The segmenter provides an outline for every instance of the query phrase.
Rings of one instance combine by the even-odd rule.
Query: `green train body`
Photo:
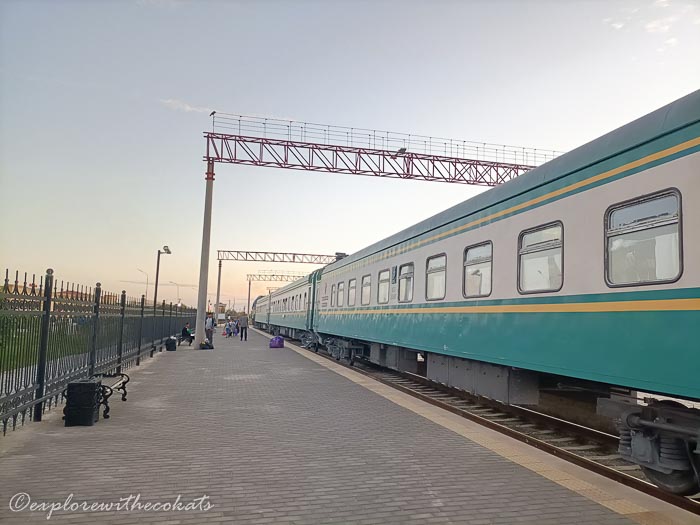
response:
[[[294,336],[311,333],[317,341],[392,367],[423,373],[434,379],[509,402],[533,399],[544,375],[699,401],[700,393],[700,95],[700,90],[529,172],[315,272],[307,277],[258,300],[257,308],[268,307],[265,320],[256,314],[256,324]],[[658,457],[637,457],[630,451],[627,456],[661,475],[684,470],[683,465],[669,465]],[[700,420],[690,416],[691,437],[680,436],[684,443],[698,443]],[[608,403],[607,413],[623,416],[630,401]]]

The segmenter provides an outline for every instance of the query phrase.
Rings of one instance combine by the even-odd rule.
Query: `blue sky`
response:
[[[209,110],[568,151],[700,87],[700,3],[696,1],[482,1],[326,1],[194,2],[173,0],[79,1],[3,0],[0,4],[0,227],[1,267],[39,273],[52,266],[60,278],[138,294],[146,287],[126,282],[144,280],[136,268],[145,269],[154,279],[156,248],[168,243],[174,253],[162,260],[161,282],[198,283],[204,191],[203,131],[210,127]],[[482,191],[473,187],[222,165],[218,166],[214,192],[210,293],[215,292],[216,249],[293,251],[313,253],[353,252]],[[222,297],[240,304],[247,293],[246,274],[269,269],[302,270],[306,267],[225,262]],[[181,285],[181,299],[194,304],[195,289]],[[158,291],[161,298],[176,300],[176,289],[172,285]],[[264,292],[267,285],[260,282],[253,291]]]

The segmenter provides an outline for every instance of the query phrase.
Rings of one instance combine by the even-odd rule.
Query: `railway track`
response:
[[[387,369],[363,360],[356,360],[352,365],[319,351],[320,356],[352,368],[362,374],[405,393],[506,435],[544,451],[700,516],[700,494],[690,497],[679,496],[663,491],[646,480],[640,468],[622,459],[617,452],[618,437],[522,407],[507,405],[458,390],[414,374]]]

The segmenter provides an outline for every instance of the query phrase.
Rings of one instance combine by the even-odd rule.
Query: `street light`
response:
[[[153,324],[154,330],[153,336],[154,348],[155,346],[155,322],[157,311],[157,294],[158,288],[159,270],[160,258],[161,254],[170,254],[172,253],[168,246],[164,245],[162,251],[159,249],[157,252],[157,262],[155,283],[154,292],[154,303],[153,307],[154,315],[154,320]]]
[[[157,252],[157,263],[155,283],[154,296],[154,311],[157,301],[158,282],[159,278],[159,270],[160,258],[161,254],[170,254],[172,253],[168,246],[164,245],[162,251],[159,249]]]
[[[179,307],[181,303],[181,301],[179,291],[179,284],[173,281],[169,281],[170,284],[172,284],[176,285],[177,289],[177,298],[178,296],[177,303]]]
[[[146,276],[146,292],[144,297],[146,301],[147,299],[148,285],[149,281],[149,277],[147,273],[141,269],[139,268],[136,270],[142,273]]]

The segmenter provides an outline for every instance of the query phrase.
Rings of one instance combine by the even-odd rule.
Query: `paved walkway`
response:
[[[128,403],[113,402],[112,418],[93,427],[63,427],[59,409],[42,423],[30,425],[0,439],[0,523],[46,523],[48,505],[56,504],[50,522],[124,524],[148,523],[169,524],[189,523],[402,524],[595,524],[670,523],[661,511],[634,499],[636,493],[611,494],[619,486],[596,476],[586,481],[570,472],[575,468],[529,448],[381,385],[301,350],[267,348],[267,339],[251,330],[248,343],[218,337],[215,351],[197,351],[187,347],[157,356],[132,372]],[[113,503],[112,511],[89,511],[88,506]],[[679,522],[696,518],[679,512]],[[9,502],[26,509],[12,513]],[[27,497],[40,508],[30,512]],[[148,503],[162,508],[146,510]],[[595,485],[597,479],[611,489]]]

